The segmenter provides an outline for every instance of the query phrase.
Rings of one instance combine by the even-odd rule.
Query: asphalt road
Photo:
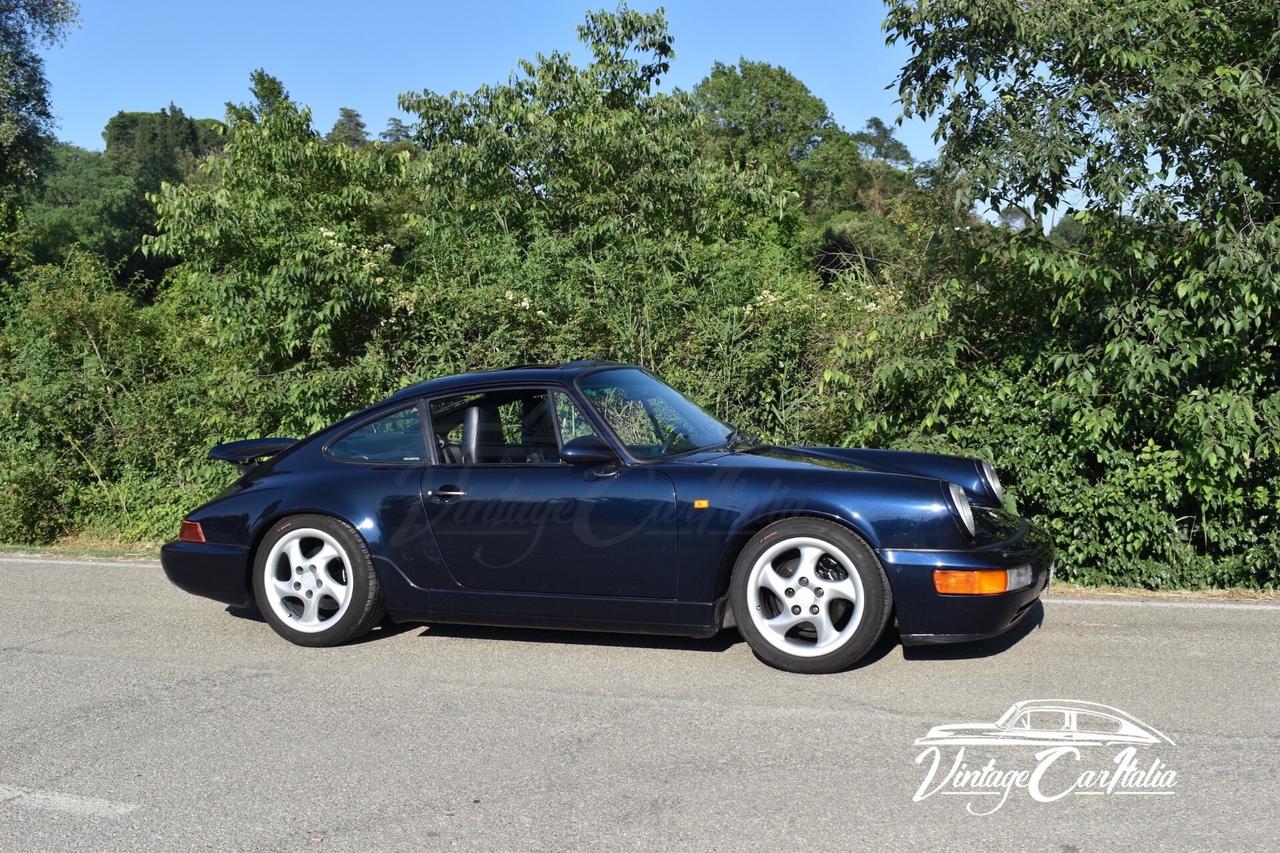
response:
[[[253,616],[172,589],[156,565],[86,563],[0,557],[0,848],[8,850],[363,850],[427,848],[506,849],[1100,849],[1273,849],[1280,835],[1279,606],[1266,605],[1163,606],[1048,600],[1040,623],[1001,641],[930,651],[906,650],[888,638],[862,668],[834,676],[795,676],[767,669],[731,630],[710,641],[397,625],[349,647],[314,651],[288,645]],[[1043,796],[1073,791],[1050,803],[1015,785],[1007,799],[984,788],[943,786],[916,801],[928,767],[915,740],[940,723],[993,721],[1014,702],[1043,698],[1090,700],[1125,710],[1175,742],[1139,750],[1143,770],[1156,760],[1172,787],[1161,795],[1142,787],[1086,796],[1071,780],[1086,770],[1112,767],[1118,747],[1088,747],[1050,767],[1037,788]],[[993,773],[1035,768],[1034,747],[971,747],[966,769],[994,760]]]

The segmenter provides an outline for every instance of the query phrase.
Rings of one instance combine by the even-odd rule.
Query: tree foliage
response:
[[[37,47],[58,42],[76,19],[77,7],[66,0],[7,0],[0,4],[0,197],[33,183],[43,168],[48,146],[48,135],[53,119],[42,62]]]
[[[1088,579],[1118,573],[1149,583],[1276,582],[1280,539],[1280,364],[1280,83],[1277,79],[1279,9],[1268,2],[1029,3],[944,1],[892,3],[885,28],[914,49],[898,81],[907,113],[938,118],[942,171],[953,181],[959,206],[1025,211],[1020,228],[970,227],[953,240],[955,259],[924,297],[877,333],[896,343],[891,355],[848,344],[846,383],[871,368],[859,405],[884,412],[860,431],[864,436],[909,433],[919,440],[983,444],[1017,470],[1033,512],[1050,517],[1073,576]],[[1076,233],[1068,243],[1033,226],[1052,211],[1066,212]]]
[[[146,258],[138,251],[144,235],[152,231],[156,212],[147,197],[165,182],[176,183],[194,177],[201,160],[222,147],[222,123],[207,119],[191,119],[175,104],[155,112],[120,112],[110,119],[103,133],[106,151],[98,153],[60,142],[52,144],[52,158],[41,184],[28,192],[25,213],[28,227],[26,237],[33,260],[38,263],[59,263],[72,252],[87,250],[105,259],[112,267],[117,281],[150,294],[166,270],[166,265]]]
[[[825,103],[817,97],[798,79],[784,69],[764,63],[741,59],[737,65],[715,64],[710,74],[693,91],[699,109],[710,120],[712,146],[722,158],[741,167],[754,165],[767,167],[773,174],[788,174],[793,164],[807,157],[826,136],[839,130]]]
[[[1280,382],[1277,369],[1277,10],[1259,0],[1033,3],[1022,0],[894,0],[885,27],[913,51],[898,81],[909,114],[939,119],[940,161],[919,164],[878,117],[851,132],[790,72],[762,62],[719,63],[692,92],[663,90],[676,45],[662,14],[621,9],[586,16],[580,62],[558,51],[521,62],[505,82],[466,92],[409,91],[378,142],[369,142],[361,117],[348,109],[325,137],[275,77],[256,71],[249,103],[228,105],[225,128],[188,119],[176,109],[113,118],[104,155],[58,145],[58,168],[9,220],[15,237],[0,244],[0,424],[0,538],[43,542],[74,529],[111,529],[131,538],[168,536],[181,512],[225,483],[227,473],[200,461],[210,443],[252,435],[306,433],[411,381],[454,371],[597,355],[648,364],[721,416],[772,441],[890,445],[971,453],[995,460],[1021,510],[1052,531],[1067,578],[1157,586],[1280,583]],[[128,267],[141,240],[146,266]]]
[[[335,144],[341,144],[353,148],[357,148],[367,144],[369,140],[366,125],[359,112],[349,107],[340,107],[339,116],[332,128],[326,136],[326,141]]]

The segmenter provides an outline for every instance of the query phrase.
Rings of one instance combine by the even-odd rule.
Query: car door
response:
[[[676,587],[676,537],[674,485],[668,476],[649,466],[570,464],[559,459],[559,449],[568,440],[597,430],[564,389],[504,388],[431,400],[429,407],[431,427],[440,459],[424,476],[422,498],[433,534],[453,580],[471,590],[593,596],[674,598]]]
[[[326,444],[323,455],[332,465],[324,474],[308,483],[314,494],[302,496],[301,500],[321,499],[321,505],[331,509],[357,527],[378,561],[387,561],[417,585],[426,586],[432,574],[439,575],[443,572],[420,498],[422,477],[430,462],[423,403],[417,401],[380,413],[356,424]]]

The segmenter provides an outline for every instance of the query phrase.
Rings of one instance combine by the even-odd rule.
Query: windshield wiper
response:
[[[746,433],[740,429],[734,427],[726,438],[724,445],[730,453],[736,452],[740,449],[747,449],[762,446],[762,444],[758,438],[753,435]]]

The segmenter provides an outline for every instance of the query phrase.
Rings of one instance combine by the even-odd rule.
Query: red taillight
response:
[[[202,543],[206,542],[200,523],[188,520],[183,520],[180,526],[180,530],[178,540],[181,541]]]

